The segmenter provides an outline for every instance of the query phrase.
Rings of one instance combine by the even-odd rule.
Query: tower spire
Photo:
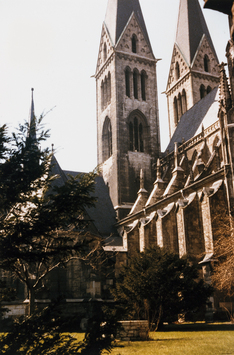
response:
[[[198,48],[204,34],[215,56],[217,61],[218,61],[217,55],[214,48],[203,14],[200,6],[198,0],[180,0],[179,10],[179,14],[177,27],[176,38],[176,43],[185,59],[188,65],[191,65]]]
[[[150,42],[147,31],[143,16],[140,5],[139,0],[108,0],[107,9],[105,19],[105,24],[107,28],[113,44],[115,46],[119,39],[133,12],[135,15],[143,32],[145,38],[150,46]]]
[[[33,94],[34,90],[32,87],[31,92],[31,104],[29,116],[29,123],[28,134],[28,138],[30,138],[32,142],[35,142],[36,140],[36,123],[35,118],[34,103],[34,99]]]

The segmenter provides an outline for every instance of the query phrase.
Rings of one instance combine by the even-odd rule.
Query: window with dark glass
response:
[[[126,96],[130,97],[131,96],[130,93],[130,68],[126,68],[125,73],[125,90]]]
[[[200,87],[200,97],[201,99],[205,97],[206,93],[205,86],[202,84]]]
[[[106,61],[107,57],[107,48],[106,43],[104,43],[103,50],[103,57],[104,63]]]
[[[178,120],[178,110],[177,103],[177,99],[178,98],[174,97],[173,108],[174,106],[174,122],[177,126]]]
[[[177,81],[180,77],[180,69],[179,64],[180,63],[176,62],[175,69],[175,75]]]
[[[103,161],[107,160],[112,154],[112,130],[111,123],[109,117],[106,117],[103,127],[102,140],[102,155]]]
[[[129,124],[129,150],[131,151],[140,152],[144,152],[144,137],[143,126],[139,119],[136,117],[134,117],[133,121],[130,121]]]
[[[208,55],[205,55],[204,58],[204,71],[209,72],[210,72],[210,61]]]
[[[132,36],[132,51],[133,53],[137,53],[137,38],[135,34]]]
[[[212,90],[212,89],[209,85],[207,88],[207,94],[209,94]]]
[[[146,73],[147,72],[143,71],[141,73],[141,92],[142,100],[145,101],[146,101]]]
[[[133,82],[134,98],[137,99],[138,99],[138,74],[137,70],[134,70],[133,73]]]
[[[182,114],[184,114],[187,110],[187,102],[186,93],[184,89],[183,89],[181,98],[182,110]]]

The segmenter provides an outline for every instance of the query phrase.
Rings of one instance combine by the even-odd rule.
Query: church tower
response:
[[[178,22],[169,75],[166,92],[168,105],[169,127],[170,138],[171,138],[179,121],[181,116],[196,103],[205,96],[213,89],[219,85],[219,75],[218,60],[208,29],[200,6],[198,0],[180,0]]]
[[[127,215],[135,201],[140,184],[140,171],[143,171],[146,190],[151,191],[155,177],[155,166],[160,153],[160,145],[156,72],[156,60],[153,53],[139,2],[139,0],[109,0],[105,20],[103,24],[96,71],[97,117],[97,129],[98,163],[102,172],[105,183],[108,185],[111,199],[119,220]]]

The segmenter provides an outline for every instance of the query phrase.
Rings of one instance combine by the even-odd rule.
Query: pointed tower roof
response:
[[[105,20],[105,24],[109,32],[112,42],[115,47],[119,39],[133,12],[137,19],[145,37],[145,38],[150,46],[150,43],[147,31],[142,13],[140,5],[139,0],[108,0],[107,10]]]
[[[31,92],[31,104],[29,116],[29,122],[28,137],[30,137],[35,143],[36,139],[36,132],[35,117],[34,106],[34,102],[33,93],[34,89],[32,87]]]
[[[217,55],[214,48],[203,14],[200,6],[198,0],[180,0],[179,12],[177,28],[176,37],[176,43],[184,57],[189,66],[191,65],[203,35],[205,35],[214,54],[215,54],[217,61],[218,61]]]

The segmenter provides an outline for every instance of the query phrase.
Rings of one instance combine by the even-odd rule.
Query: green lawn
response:
[[[184,325],[166,326],[164,331],[150,333],[151,340],[146,342],[118,342],[116,347],[112,351],[111,355],[136,355],[140,354],[147,355],[188,355],[229,355],[234,354],[234,325],[228,324],[182,324]]]

